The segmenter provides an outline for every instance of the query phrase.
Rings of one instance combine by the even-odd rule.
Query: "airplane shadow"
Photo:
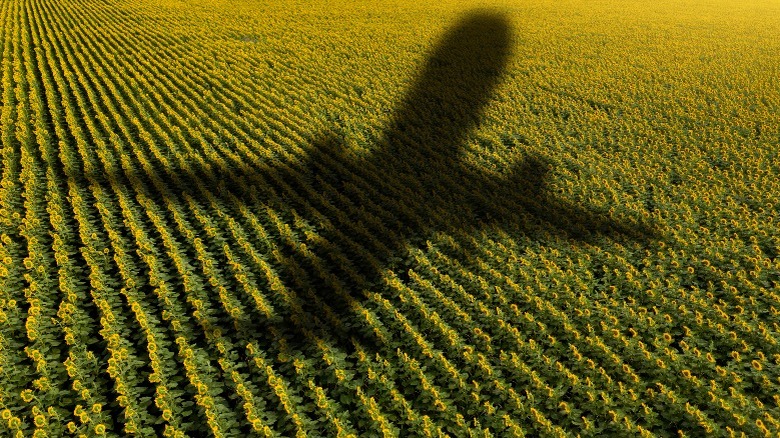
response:
[[[126,170],[114,175],[100,174],[81,176],[86,184],[125,184],[134,178],[149,187],[169,187],[167,192],[154,191],[147,196],[181,205],[198,205],[210,213],[217,209],[237,218],[248,211],[256,216],[275,241],[267,245],[246,226],[248,240],[263,252],[262,258],[274,267],[300,307],[293,311],[272,293],[252,259],[237,246],[233,250],[247,265],[255,267],[254,280],[276,305],[280,319],[269,321],[256,311],[235,322],[226,313],[221,317],[230,336],[238,342],[257,341],[274,349],[282,337],[291,351],[311,350],[312,333],[348,353],[357,345],[369,351],[387,348],[365,325],[355,311],[366,298],[366,291],[380,289],[394,260],[404,256],[407,246],[423,244],[435,231],[477,233],[483,230],[501,229],[512,235],[538,236],[544,230],[574,241],[596,243],[605,236],[647,243],[661,237],[657,228],[638,219],[630,223],[618,221],[557,197],[546,187],[553,164],[547,158],[530,154],[500,177],[482,172],[464,160],[461,153],[466,136],[477,126],[502,77],[511,53],[512,32],[507,20],[498,13],[476,12],[466,16],[442,38],[405,97],[394,112],[391,121],[369,155],[356,155],[336,136],[327,136],[308,147],[308,154],[236,160],[222,153],[221,160],[193,161],[167,168],[159,165],[151,172],[140,167],[132,175]],[[278,227],[279,223],[296,224],[294,233]],[[406,272],[394,272],[400,282],[409,281]]]

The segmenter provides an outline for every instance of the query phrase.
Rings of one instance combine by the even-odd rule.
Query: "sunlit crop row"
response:
[[[780,432],[780,236],[777,221],[780,126],[780,7],[772,2],[724,0],[709,2],[562,1],[420,2],[193,0],[13,0],[0,3],[2,66],[0,209],[0,435],[5,436],[515,436],[777,436]]]

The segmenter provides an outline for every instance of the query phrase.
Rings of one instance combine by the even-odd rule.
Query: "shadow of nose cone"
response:
[[[459,146],[459,140],[477,123],[492,95],[492,91],[499,81],[509,59],[511,48],[511,32],[508,20],[500,13],[479,11],[469,14],[445,34],[429,58],[398,110],[390,131],[391,135],[412,130],[417,134],[412,137],[433,141],[439,153],[442,147],[455,148]]]

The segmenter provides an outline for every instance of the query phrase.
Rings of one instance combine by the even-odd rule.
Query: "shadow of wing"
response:
[[[623,238],[645,244],[661,238],[661,234],[653,225],[639,221],[620,221],[603,214],[594,212],[557,197],[549,191],[547,183],[552,166],[548,160],[537,156],[530,156],[513,168],[509,175],[501,184],[513,191],[513,196],[528,214],[564,233],[570,238],[579,241],[594,244],[598,236],[619,239]]]

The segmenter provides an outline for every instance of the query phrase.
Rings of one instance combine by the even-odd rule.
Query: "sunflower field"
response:
[[[780,436],[780,3],[774,0],[447,0],[438,2],[339,0],[4,0],[0,2],[1,95],[0,148],[0,436],[429,437]]]

